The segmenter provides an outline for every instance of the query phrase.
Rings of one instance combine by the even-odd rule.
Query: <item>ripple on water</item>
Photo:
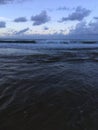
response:
[[[97,130],[97,124],[98,106],[97,108],[98,100],[98,82],[97,78],[98,72],[98,67],[97,62],[93,62],[97,57],[97,52],[91,51],[88,52],[83,50],[80,51],[76,50],[68,50],[64,52],[64,49],[63,52],[59,51],[59,54],[55,53],[55,55],[47,54],[23,55],[17,56],[13,55],[13,56],[0,55],[0,118],[0,128],[3,130],[9,129],[30,130],[35,129],[39,129],[39,125],[41,130],[66,130],[64,129],[71,130],[85,130],[83,129],[92,130]],[[81,59],[79,60],[76,59]]]

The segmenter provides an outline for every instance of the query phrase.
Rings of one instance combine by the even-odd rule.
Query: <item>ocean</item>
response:
[[[0,43],[0,130],[98,130],[98,43],[81,43],[80,41],[72,42],[74,41],[69,42],[69,41],[65,42],[62,40],[37,40],[37,44],[25,43]]]

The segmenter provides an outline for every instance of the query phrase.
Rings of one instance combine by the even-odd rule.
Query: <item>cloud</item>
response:
[[[24,28],[26,29],[21,30],[17,32],[18,31],[14,32],[14,35],[19,35],[23,34],[29,30],[29,28]]]
[[[0,28],[5,28],[6,27],[6,23],[4,21],[0,21]]]
[[[31,21],[35,22],[32,24],[34,25],[41,25],[46,23],[50,21],[50,17],[48,16],[46,11],[43,11],[39,14],[31,17]]]
[[[27,19],[24,17],[20,17],[18,18],[17,18],[13,21],[16,22],[27,22]]]
[[[95,20],[98,20],[98,17],[94,17]]]
[[[72,9],[71,9],[65,6],[61,6],[57,8],[47,8],[47,10],[51,12],[56,11],[65,11],[74,10]]]
[[[11,1],[12,0],[0,0],[0,4],[5,4]]]
[[[31,0],[0,0],[0,4],[7,4],[15,2],[21,3],[22,2],[29,1],[33,1]]]
[[[49,28],[48,27],[44,27],[44,30],[49,30]]]
[[[98,20],[91,22],[88,23],[84,21],[77,24],[75,28],[70,30],[70,33],[68,34],[90,34],[88,35],[98,34]]]
[[[70,9],[65,6],[61,7],[59,7],[55,10],[61,11],[68,10]]]
[[[74,20],[79,21],[80,21],[84,19],[85,17],[90,16],[88,15],[92,12],[91,11],[85,8],[83,8],[80,6],[78,6],[74,12],[68,15],[68,17],[63,17],[60,22],[64,22],[69,20],[72,21],[76,21]]]

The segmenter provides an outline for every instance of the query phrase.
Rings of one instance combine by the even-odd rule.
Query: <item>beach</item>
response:
[[[35,44],[7,43],[0,43],[0,130],[98,130],[98,124],[97,126],[98,118],[98,43],[94,44],[90,44],[74,43],[64,44],[60,42],[56,43],[57,41],[54,42],[48,41],[48,43],[41,41],[37,41],[39,42]]]

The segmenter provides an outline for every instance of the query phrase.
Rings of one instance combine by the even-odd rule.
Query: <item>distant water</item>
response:
[[[26,44],[4,43],[0,43],[0,130],[98,130],[98,44],[92,44],[70,43],[66,44],[59,41],[54,41],[56,42],[51,41],[45,42],[47,41],[38,41],[38,44]]]

